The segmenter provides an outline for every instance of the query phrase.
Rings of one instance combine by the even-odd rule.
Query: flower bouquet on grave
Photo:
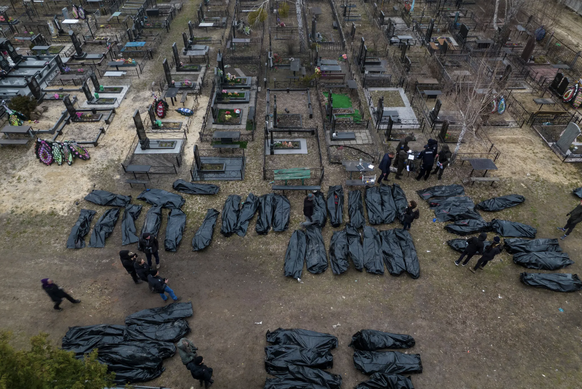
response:
[[[54,161],[55,162],[56,162],[58,166],[62,165],[64,161],[64,154],[63,154],[61,146],[59,142],[51,142],[52,154]]]
[[[35,146],[35,154],[38,159],[43,163],[49,167],[54,161],[50,144],[43,140],[37,139],[37,142]]]
[[[169,106],[166,101],[159,99],[154,101],[154,106],[156,115],[160,118],[164,118],[166,116],[167,112]]]
[[[70,142],[68,145],[69,148],[72,153],[76,157],[83,160],[89,160],[90,156],[87,149],[82,146],[81,146],[74,142]]]
[[[72,164],[74,160],[74,155],[70,150],[68,146],[68,142],[62,142],[60,144],[64,157],[65,160],[69,166],[72,165]]]

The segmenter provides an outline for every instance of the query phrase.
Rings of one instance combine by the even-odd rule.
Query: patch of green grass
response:
[[[332,93],[333,107],[334,108],[352,108],[352,102],[349,96],[341,94],[338,94]],[[327,99],[328,97],[328,92],[323,92],[324,97]]]
[[[237,142],[232,142],[232,144],[237,144],[239,145],[241,149],[246,149],[248,144],[248,142],[246,141],[235,141]],[[220,144],[220,142],[214,141],[216,142],[211,142],[212,145],[216,144]]]

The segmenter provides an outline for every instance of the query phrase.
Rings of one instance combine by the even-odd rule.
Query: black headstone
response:
[[[317,20],[315,16],[312,19],[312,37],[311,37],[314,42],[316,41],[317,25]]]
[[[564,94],[567,89],[569,85],[569,79],[566,77],[564,77],[561,82],[557,89],[556,88],[556,93],[561,96]]]
[[[329,118],[330,122],[333,120],[333,105],[332,90],[330,89],[328,93],[328,101],[327,108],[326,106],[327,111],[326,113]]]
[[[91,94],[91,92],[88,85],[87,85],[86,81],[84,82],[83,83],[81,88],[88,102],[89,101],[93,101],[94,99],[94,98]]]
[[[163,68],[167,84],[168,84],[168,87],[173,87],[172,84],[172,78],[169,65],[166,58],[164,58],[163,63]]]
[[[73,31],[69,31],[69,35],[70,37],[76,52],[75,58],[82,58],[86,56],[86,53],[83,52],[81,45],[77,38],[77,37]]]
[[[172,45],[172,50],[177,71],[181,66],[181,63],[177,47],[176,43],[174,42]]]
[[[378,106],[376,112],[376,117],[377,127],[379,127],[383,117],[384,107],[384,98],[383,96],[378,99]]]
[[[205,17],[204,13],[203,6],[204,5],[200,4],[199,9],[199,16],[201,21],[203,21]]]
[[[563,78],[563,74],[559,72],[560,73],[557,73],[549,88],[552,90],[556,90],[561,82]]]
[[[462,43],[465,43],[469,30],[469,28],[464,24],[463,23],[460,27],[459,34],[460,39]]]
[[[356,30],[356,26],[354,22],[352,22],[351,32],[351,36],[352,40],[355,38]]]
[[[136,127],[136,130],[138,138],[139,139],[142,150],[146,150],[149,149],[149,139],[146,134],[145,129],[143,125],[139,111],[137,108],[133,116],[133,120]]]
[[[500,84],[503,88],[504,87],[508,80],[512,72],[512,68],[510,64],[507,64],[504,71],[502,76],[500,80]]]
[[[217,55],[217,66],[222,73],[222,76],[224,76],[225,71],[223,59],[222,52],[221,54],[220,49]]]
[[[128,39],[129,42],[133,42],[134,41],[134,37],[131,29],[128,28],[126,31]]]
[[[425,40],[427,44],[431,41],[432,36],[434,28],[435,19],[431,19],[431,21],[427,29],[426,35],[425,36]]]
[[[274,95],[274,99],[273,114],[273,125],[274,127],[278,127],[277,123],[278,119],[277,114],[277,108],[276,95]]]
[[[439,99],[438,98],[435,104],[435,107],[430,111],[429,116],[432,122],[436,121],[438,118],[442,104],[441,100]]]
[[[528,62],[535,48],[536,43],[535,38],[533,35],[532,37],[530,37],[521,55],[521,59],[525,62]]]
[[[405,43],[400,45],[401,53],[400,59],[403,63],[405,62],[406,54],[408,48],[408,44]]]
[[[195,35],[194,31],[194,27],[191,21],[188,21],[188,26],[190,37],[191,40],[194,41]]]
[[[358,58],[358,64],[361,64],[364,53],[365,40],[364,37],[361,37],[361,43]]]
[[[158,128],[157,124],[156,123],[157,118],[156,118],[153,105],[150,105],[147,112],[150,119],[151,125],[152,123],[152,128]]]
[[[70,100],[69,97],[69,95],[66,95],[63,99],[64,104],[68,113],[71,118],[76,119],[76,112],[77,112]]]
[[[440,131],[439,136],[442,142],[446,137],[446,136],[449,126],[449,122],[448,120],[444,120]]]
[[[96,75],[93,71],[89,76],[89,77],[93,84],[94,88],[95,91],[98,92],[100,91],[101,87]]]
[[[199,155],[199,151],[197,145],[194,145],[193,149],[194,161],[195,166],[196,170],[200,170],[202,165],[201,160]]]
[[[30,90],[35,99],[40,100],[42,96],[42,90],[36,78],[35,77],[31,77],[27,79],[27,83]]]
[[[385,15],[383,11],[380,11],[380,17],[379,19],[381,27],[384,23]]]
[[[393,127],[394,122],[391,116],[388,116],[388,120],[387,127],[385,132],[385,136],[387,141],[390,141],[391,137],[391,134]]]
[[[22,55],[18,54],[16,50],[10,41],[4,38],[0,39],[0,48],[4,51],[6,51],[15,64],[19,64],[17,63],[22,59]]]
[[[187,36],[185,32],[183,32],[182,35],[184,47],[184,51],[186,51],[188,50],[190,45],[190,41]]]
[[[56,28],[58,33],[64,33],[61,23],[58,20],[56,15],[53,20],[53,23]]]

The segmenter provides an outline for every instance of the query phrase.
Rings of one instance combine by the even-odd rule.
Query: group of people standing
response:
[[[203,362],[203,357],[197,355],[198,348],[193,343],[193,342],[186,338],[182,338],[178,343],[177,348],[178,352],[183,363],[191,373],[192,377],[200,382],[200,386],[203,386],[208,389],[214,382],[212,378],[213,373],[213,369],[206,366]]]

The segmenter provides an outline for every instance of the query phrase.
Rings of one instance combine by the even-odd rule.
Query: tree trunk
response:
[[[495,4],[495,8],[493,18],[493,26],[496,31],[497,29],[497,21],[498,15],[499,1],[501,0],[496,0]],[[506,4],[507,4],[507,0],[506,0]]]
[[[455,161],[459,150],[463,139],[468,129],[468,127],[464,122],[463,125],[461,133],[460,132],[459,137],[454,151],[451,158],[451,161]]]

